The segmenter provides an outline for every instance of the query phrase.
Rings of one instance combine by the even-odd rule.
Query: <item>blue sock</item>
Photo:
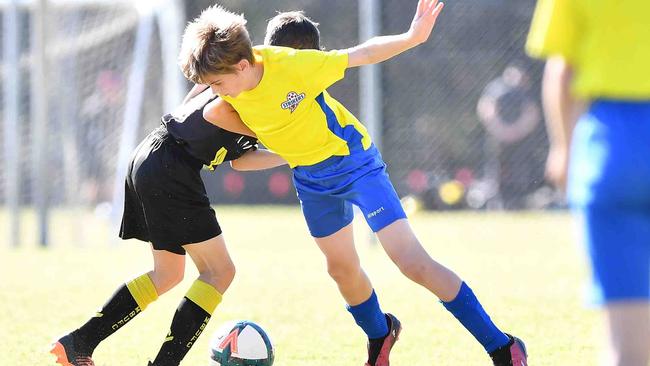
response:
[[[461,323],[476,339],[485,349],[489,353],[506,344],[509,342],[509,338],[497,328],[483,308],[470,288],[463,282],[458,294],[455,299],[449,302],[442,302],[446,309],[454,315]]]
[[[374,339],[381,338],[387,335],[389,330],[385,314],[381,311],[376,294],[373,289],[373,291],[369,299],[358,305],[352,306],[348,305],[347,309],[353,316],[357,324],[361,327],[368,337],[370,339]]]

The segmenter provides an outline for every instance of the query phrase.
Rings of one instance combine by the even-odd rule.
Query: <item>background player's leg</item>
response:
[[[612,303],[605,307],[606,331],[608,337],[609,343],[605,365],[618,366],[647,366],[650,362],[650,304],[647,302],[640,302]]]
[[[588,251],[592,272],[593,301],[604,306],[604,320],[606,336],[604,364],[609,366],[632,365],[648,366],[650,355],[650,165],[647,158],[650,153],[650,148],[647,142],[650,137],[650,102],[633,103],[601,100],[592,103],[588,112],[583,115],[574,129],[569,174],[568,199],[578,216],[585,246]]]
[[[626,207],[606,207],[602,205],[584,208],[580,211],[584,220],[585,238],[589,251],[592,268],[595,300],[603,303],[606,339],[604,364],[610,366],[635,365],[648,366],[650,355],[650,286],[650,215],[643,210]]]
[[[220,235],[203,242],[183,246],[194,262],[199,272],[199,276],[183,298],[174,315],[169,332],[153,364],[157,366],[178,366],[207,324],[216,306],[221,302],[222,296],[233,280],[235,273],[235,268],[226,248],[223,236]]]

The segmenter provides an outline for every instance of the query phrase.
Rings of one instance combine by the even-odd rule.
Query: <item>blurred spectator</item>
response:
[[[114,164],[117,152],[115,148],[119,142],[119,134],[114,132],[119,130],[119,113],[123,107],[124,85],[121,75],[113,70],[103,70],[98,73],[95,82],[95,87],[92,93],[83,101],[80,113],[80,122],[77,136],[79,143],[80,155],[84,158],[80,159],[80,166],[82,185],[81,191],[82,201],[91,204],[96,204],[110,199],[112,192],[112,185],[111,175],[114,170]]]
[[[518,209],[525,208],[526,196],[539,186],[534,184],[536,178],[536,166],[528,163],[526,157],[534,152],[525,144],[525,140],[538,126],[541,115],[540,109],[532,93],[530,79],[525,69],[521,64],[513,62],[506,67],[500,76],[488,83],[479,100],[477,107],[478,116],[488,133],[488,140],[486,144],[487,176],[495,181],[498,189],[492,202],[495,208]]]

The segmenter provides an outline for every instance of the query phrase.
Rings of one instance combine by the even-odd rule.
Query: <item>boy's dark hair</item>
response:
[[[318,24],[309,18],[301,11],[291,11],[289,12],[282,12],[278,14],[268,22],[264,44],[266,45],[290,47],[297,49],[315,49],[320,50],[320,34],[317,28]]]

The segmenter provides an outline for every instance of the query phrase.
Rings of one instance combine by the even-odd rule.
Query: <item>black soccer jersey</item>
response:
[[[236,159],[252,148],[256,148],[257,140],[252,137],[231,132],[218,127],[205,120],[203,116],[203,110],[206,105],[217,97],[208,89],[193,98],[188,102],[180,106],[174,111],[162,117],[162,121],[171,136],[191,155],[199,160],[211,170],[222,162]]]

